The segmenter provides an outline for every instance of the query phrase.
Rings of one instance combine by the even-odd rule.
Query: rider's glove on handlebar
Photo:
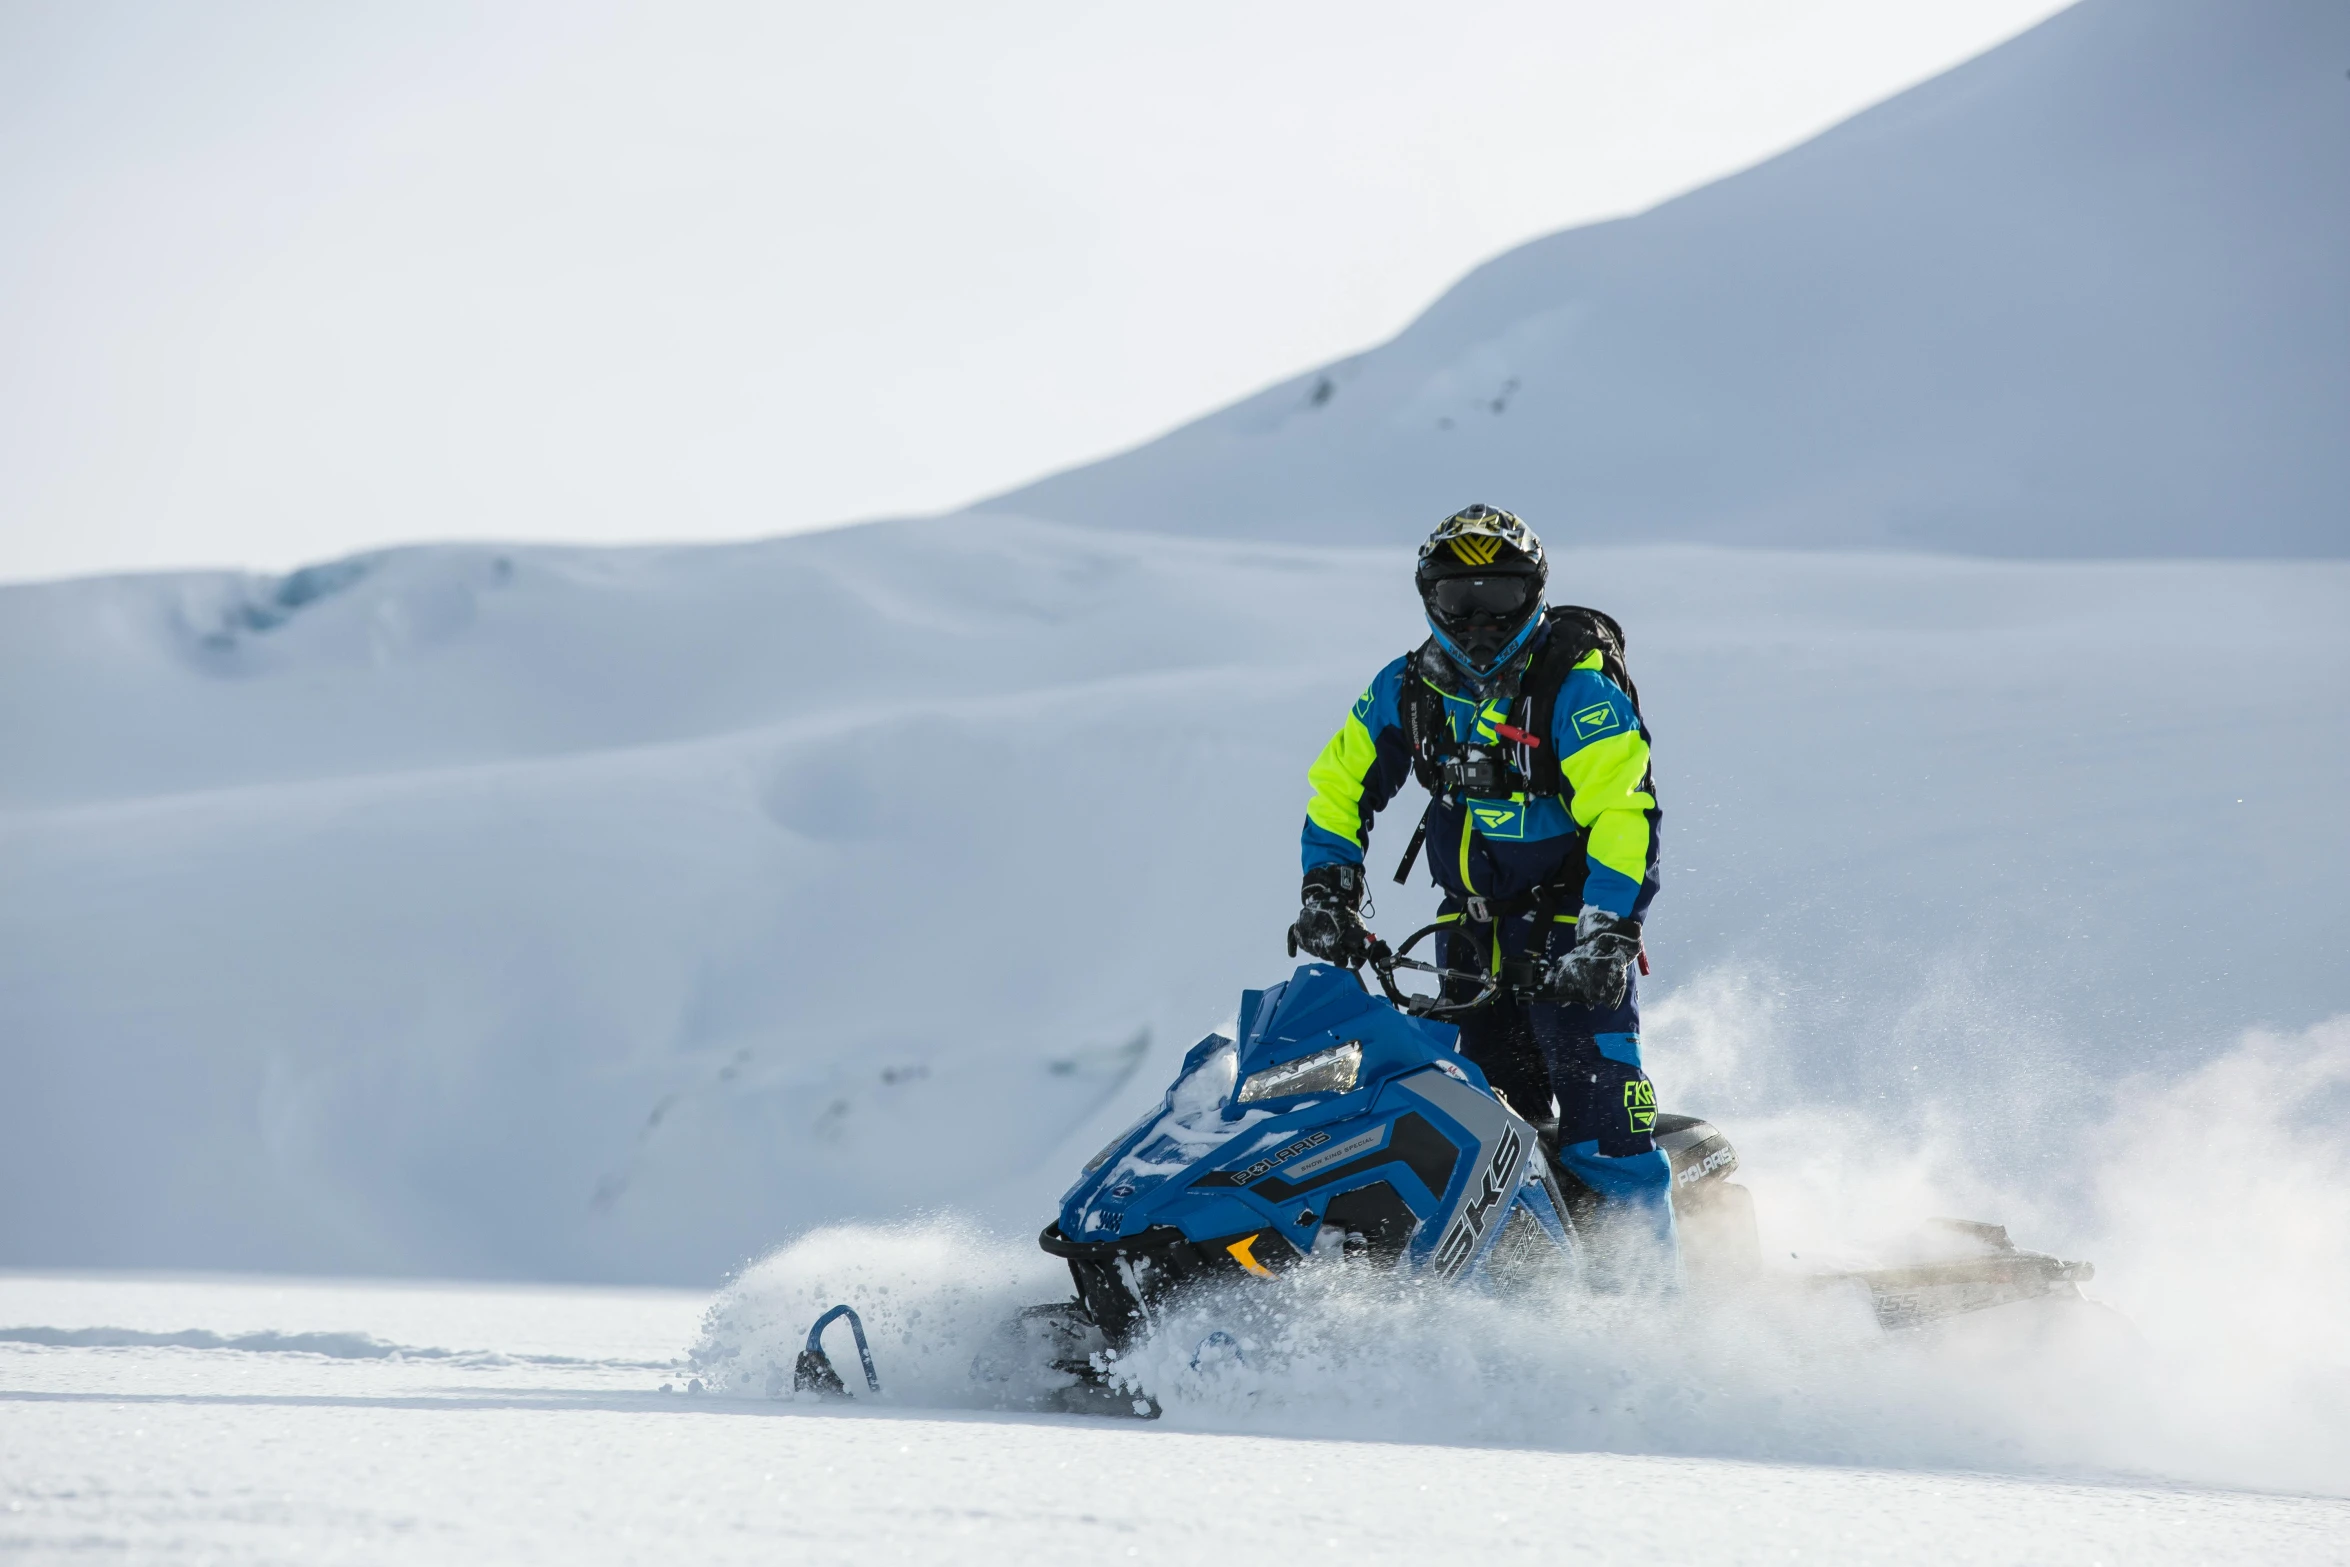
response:
[[[1586,904],[1579,914],[1576,944],[1551,966],[1544,989],[1547,993],[1544,999],[1581,1005],[1604,1011],[1621,1006],[1628,987],[1627,970],[1640,954],[1643,933],[1639,921]]]
[[[1335,864],[1316,867],[1305,874],[1301,896],[1301,913],[1288,932],[1288,949],[1293,957],[1301,949],[1324,961],[1349,968],[1362,964],[1369,952],[1369,936],[1358,917],[1363,895],[1363,874],[1360,865]]]

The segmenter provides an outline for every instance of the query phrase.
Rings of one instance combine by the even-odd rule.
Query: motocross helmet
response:
[[[1515,515],[1486,505],[1472,505],[1447,518],[1420,548],[1416,581],[1432,632],[1441,649],[1463,673],[1480,682],[1494,677],[1527,645],[1541,621],[1547,566],[1539,539]]]

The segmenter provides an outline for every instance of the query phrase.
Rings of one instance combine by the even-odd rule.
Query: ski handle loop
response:
[[[1373,935],[1367,960],[1389,1001],[1412,1017],[1439,1018],[1473,1009],[1488,1003],[1500,992],[1502,982],[1498,974],[1452,970],[1407,956],[1423,939],[1447,927],[1442,921],[1422,927],[1395,949]],[[1401,968],[1434,974],[1441,980],[1473,981],[1479,988],[1474,996],[1464,1001],[1447,1001],[1441,996],[1418,996],[1405,993],[1395,981],[1394,970]]]
[[[843,1303],[833,1307],[818,1318],[808,1334],[805,1353],[820,1360],[825,1359],[821,1344],[823,1330],[838,1318],[847,1317],[870,1392],[880,1393],[880,1385],[870,1353],[866,1334],[858,1314],[850,1305]]]

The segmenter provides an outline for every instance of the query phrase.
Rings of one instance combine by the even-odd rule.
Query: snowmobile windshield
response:
[[[1205,1055],[1195,1067],[1178,1079],[1169,1091],[1168,1108],[1179,1118],[1221,1108],[1231,1093],[1236,1080],[1238,1053],[1234,1043],[1226,1041]]]

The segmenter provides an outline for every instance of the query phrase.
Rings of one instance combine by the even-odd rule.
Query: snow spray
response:
[[[1851,1108],[1751,1117],[1732,1126],[1763,1222],[1767,1279],[1756,1288],[1662,1298],[1593,1296],[1559,1284],[1490,1291],[1446,1290],[1311,1261],[1248,1294],[1181,1300],[1115,1372],[1174,1428],[2109,1477],[2124,1475],[2350,1494],[2350,1353],[2337,1328],[2350,1291],[2350,1018],[2293,1036],[2256,1033],[2194,1073],[2121,1084],[2106,1118],[2081,1130],[2069,1209],[1968,1164],[1930,1116],[1897,1134]],[[927,1408],[1000,1406],[1003,1390],[973,1381],[972,1364],[1018,1308],[1068,1296],[1067,1278],[1032,1243],[941,1219],[899,1226],[840,1226],[813,1231],[747,1270],[711,1305],[693,1358],[716,1392],[788,1398],[791,1364],[816,1313],[843,1299],[867,1314],[890,1403]],[[2028,1236],[2099,1264],[2089,1298],[2004,1307],[1923,1330],[1885,1334],[1858,1293],[1808,1284],[1806,1275],[1886,1253],[1905,1222],[1940,1213],[2069,1225],[2068,1234]],[[1741,1058],[1770,1048],[1770,1013],[1733,989],[1699,989],[1658,1013],[1695,1077],[1759,1068]]]

